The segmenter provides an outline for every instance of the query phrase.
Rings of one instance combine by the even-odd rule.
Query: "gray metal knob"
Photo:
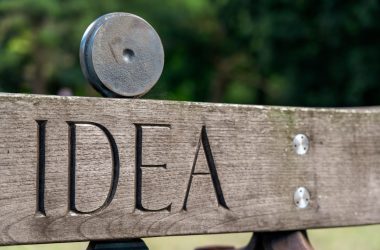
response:
[[[154,29],[143,19],[135,15],[127,13],[111,13],[100,17],[91,24],[84,33],[80,46],[80,62],[83,73],[92,86],[104,96],[113,97],[138,97],[148,92],[157,82],[162,72],[164,63],[164,50],[160,38]]]

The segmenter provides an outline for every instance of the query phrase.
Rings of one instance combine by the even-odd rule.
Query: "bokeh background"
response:
[[[100,15],[111,12],[130,12],[143,17],[156,29],[162,40],[166,54],[164,71],[157,85],[143,98],[158,99],[276,105],[307,106],[359,106],[380,104],[380,0],[318,0],[162,0],[158,1],[146,0],[0,0],[0,92],[6,92],[92,96],[99,96],[85,80],[80,70],[78,53],[80,40],[87,26]],[[316,247],[322,249],[380,249],[380,226],[311,231],[311,240]],[[170,238],[148,240],[153,249],[193,249],[195,245],[218,243],[244,245],[249,240],[250,234]],[[72,245],[46,245],[46,249],[84,249],[86,244]],[[5,247],[4,249],[45,249],[33,246],[25,247]]]
[[[56,94],[63,88],[70,88],[74,95],[92,96],[96,94],[85,81],[80,70],[78,57],[79,43],[86,28],[94,19],[105,13],[119,11],[137,14],[153,25],[161,37],[166,52],[166,61],[163,74],[159,82],[146,98],[237,103],[314,106],[354,106],[379,104],[380,81],[380,4],[378,0],[351,1],[347,0],[164,0],[157,1],[146,0],[0,0],[0,92],[27,92],[43,94]]]

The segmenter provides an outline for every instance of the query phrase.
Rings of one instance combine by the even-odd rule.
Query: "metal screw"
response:
[[[293,147],[295,151],[298,155],[302,155],[306,154],[309,148],[309,140],[307,136],[303,134],[298,134],[294,137],[293,142]]]
[[[310,197],[309,191],[304,187],[298,187],[294,193],[294,202],[297,207],[301,209],[305,208],[309,205]]]
[[[164,50],[160,38],[154,29],[143,19],[135,15],[127,13],[111,13],[100,17],[89,26],[83,36],[80,47],[80,59],[82,70],[86,78],[93,86],[98,91],[104,96],[113,97],[138,97],[148,92],[157,82],[162,72],[164,63]]]

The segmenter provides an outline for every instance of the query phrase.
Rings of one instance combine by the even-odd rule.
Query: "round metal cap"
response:
[[[308,190],[304,187],[300,187],[295,190],[293,198],[295,205],[299,208],[303,209],[307,207],[308,207],[310,200],[310,194]]]
[[[111,13],[100,17],[89,26],[83,36],[80,47],[80,61],[82,70],[85,76],[95,89],[105,96],[116,97],[135,97],[140,96],[148,92],[157,82],[162,72],[164,63],[164,50],[160,38],[154,29],[143,19],[135,15],[127,13]]]
[[[309,149],[309,141],[308,137],[304,134],[298,134],[294,137],[293,142],[293,147],[297,155],[303,155],[307,153]]]

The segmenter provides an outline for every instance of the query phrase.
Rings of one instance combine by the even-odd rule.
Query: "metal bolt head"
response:
[[[294,193],[294,202],[297,207],[301,209],[308,207],[310,200],[310,194],[308,190],[304,187],[298,187]]]
[[[85,76],[95,89],[105,96],[116,97],[138,97],[148,92],[157,82],[162,72],[164,63],[164,50],[160,38],[154,29],[143,19],[135,15],[127,13],[111,13],[100,17],[89,26],[83,36],[80,47],[80,58],[82,70]]]
[[[309,149],[309,140],[307,136],[303,134],[298,134],[294,137],[293,142],[293,148],[295,152],[299,155],[303,155],[307,153]]]

